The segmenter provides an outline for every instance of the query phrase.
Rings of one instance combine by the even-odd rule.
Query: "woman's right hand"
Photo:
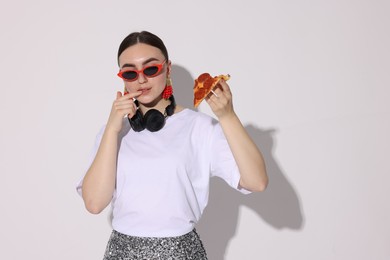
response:
[[[106,128],[111,129],[116,132],[119,133],[119,132],[122,128],[122,122],[123,118],[127,115],[130,118],[134,116],[136,112],[137,109],[135,104],[134,103],[133,98],[134,98],[138,96],[143,92],[140,91],[132,93],[127,93],[124,95],[119,91],[118,90],[117,95],[115,100],[113,103],[110,115],[107,124]]]

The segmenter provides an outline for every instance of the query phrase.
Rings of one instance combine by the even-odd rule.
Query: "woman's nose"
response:
[[[147,82],[147,78],[143,73],[139,73],[138,80],[139,83],[141,84]]]

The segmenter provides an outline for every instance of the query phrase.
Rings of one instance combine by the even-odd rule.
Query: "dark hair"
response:
[[[117,59],[119,64],[119,56],[128,48],[138,43],[142,43],[150,45],[159,49],[160,49],[166,60],[169,60],[168,53],[168,52],[162,40],[157,36],[147,31],[142,31],[140,32],[134,32],[128,35],[122,42],[119,47]]]

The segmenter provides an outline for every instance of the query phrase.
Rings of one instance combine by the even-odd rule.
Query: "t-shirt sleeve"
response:
[[[239,170],[226,138],[220,125],[217,122],[214,126],[210,143],[211,155],[211,175],[212,177],[216,176],[221,178],[229,184],[233,188],[239,191],[244,194],[250,194],[251,192],[239,186],[240,176]]]
[[[84,173],[77,183],[76,186],[76,190],[81,197],[82,195],[82,186],[84,178],[84,177],[86,173],[93,161],[97,153],[105,128],[105,126],[103,126],[100,130],[95,139],[95,141],[88,160],[86,169],[85,169]]]

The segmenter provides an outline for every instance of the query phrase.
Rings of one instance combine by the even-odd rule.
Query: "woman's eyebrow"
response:
[[[156,58],[150,58],[146,60],[141,64],[144,65],[152,61],[158,61],[158,59]],[[136,67],[135,64],[129,63],[124,63],[126,64],[122,65],[121,69],[122,67],[122,69],[126,67]]]

